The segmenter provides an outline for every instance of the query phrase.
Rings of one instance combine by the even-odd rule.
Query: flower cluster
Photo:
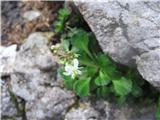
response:
[[[78,67],[79,63],[78,59],[74,59],[71,63],[71,64],[66,63],[65,66],[65,72],[63,74],[67,76],[70,76],[74,79],[76,76],[81,74],[80,68]]]

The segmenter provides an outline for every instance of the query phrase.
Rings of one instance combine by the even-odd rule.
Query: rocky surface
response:
[[[1,41],[2,45],[7,45],[16,44],[20,45],[23,43],[23,39],[33,32],[40,31],[49,31],[53,30],[53,25],[52,27],[53,22],[56,17],[58,9],[61,7],[63,2],[59,1],[58,2],[52,1],[24,1],[26,0],[18,1],[8,1],[2,0],[1,4],[2,8],[1,13],[2,13],[1,17],[2,27]],[[38,17],[37,15],[41,14]],[[37,17],[35,17],[36,14]]]
[[[44,96],[39,98],[39,100],[31,101],[32,102],[27,102],[26,107],[26,115],[28,119],[29,120],[62,120],[62,119],[67,111],[75,102],[75,95],[71,92],[64,90],[61,89],[57,87],[55,87],[48,90],[47,91],[44,95]]]
[[[25,116],[25,114],[23,110],[24,108],[24,104],[23,100],[15,96],[11,91],[9,86],[10,78],[8,77],[4,77],[6,78],[2,78],[0,82],[1,82],[1,86],[0,84],[1,90],[1,109],[0,111],[2,120],[24,120]],[[3,119],[4,118],[6,119]]]
[[[31,10],[29,11],[28,11],[23,14],[23,19],[24,17],[27,21],[31,21],[36,19],[41,16],[41,12],[35,10]]]
[[[126,65],[134,67],[138,66],[138,70],[143,77],[153,85],[156,87],[160,87],[160,68],[157,66],[160,66],[160,58],[159,60],[160,53],[158,49],[160,49],[160,6],[160,1],[144,1],[138,0],[134,1],[126,1],[114,0],[112,1],[100,2],[94,3],[96,2],[81,2],[79,1],[75,3],[79,9],[87,23],[88,23],[91,29],[94,33],[103,51],[110,56],[117,62]],[[136,65],[136,61],[139,63]],[[149,70],[149,66],[152,68]],[[148,56],[148,58],[143,56]]]
[[[13,71],[10,75],[11,77],[11,81],[7,82],[9,86],[11,92],[15,95],[25,100],[25,105],[24,114],[23,120],[64,120],[62,119],[69,120],[75,120],[79,119],[86,120],[144,120],[148,119],[151,120],[155,120],[154,116],[155,110],[154,105],[149,106],[141,105],[142,107],[138,105],[127,105],[121,108],[117,107],[114,103],[110,103],[106,101],[101,101],[89,99],[85,102],[79,101],[73,92],[64,89],[57,77],[57,70],[58,66],[56,62],[56,58],[51,53],[47,44],[48,43],[48,39],[44,33],[37,32],[31,34],[26,40],[17,53],[13,66]],[[15,104],[12,104],[10,100],[11,96],[7,92],[5,85],[2,88],[4,92],[2,96],[3,109],[2,113],[8,117],[12,115],[16,120],[20,119],[14,114],[17,114]],[[2,80],[1,84],[5,84]],[[8,111],[9,113],[5,112]]]
[[[32,33],[21,47],[17,54],[16,59],[14,65],[14,72],[11,76],[12,81],[11,82],[12,91],[18,96],[21,97],[26,100],[33,100],[41,94],[46,91],[46,89],[45,85],[52,86],[52,84],[55,80],[56,82],[56,73],[57,65],[54,58],[52,54],[47,46],[47,43],[48,41],[44,35],[40,33]]]
[[[14,94],[22,98],[26,101],[26,113],[27,119],[32,120],[42,120],[57,119],[57,120],[62,118],[64,113],[75,103],[75,95],[71,92],[64,90],[60,89],[61,85],[57,80],[57,72],[58,66],[56,62],[56,59],[52,54],[47,45],[48,41],[47,37],[42,33],[32,33],[27,39],[25,43],[21,46],[19,51],[17,53],[16,59],[14,63],[13,75],[12,73],[11,76],[11,89]]]
[[[106,101],[100,100],[96,100],[98,101],[95,101],[91,104],[90,102],[84,103],[80,103],[80,104],[77,108],[73,108],[66,114],[65,119],[66,120],[155,120],[155,107],[151,106],[143,107],[138,106],[140,105],[125,105],[121,107],[119,107],[112,103],[110,103]],[[90,101],[92,101],[91,99]]]
[[[66,114],[65,119],[66,120],[100,120],[100,118],[99,114],[96,110],[91,107],[84,107],[86,108],[82,108],[74,109]]]
[[[13,101],[11,97],[8,89],[9,89],[7,84],[3,79],[1,82],[1,106],[2,104],[1,109],[1,113],[2,117],[5,116],[11,117],[17,115],[17,110],[15,104],[14,105]]]
[[[17,53],[15,45],[7,47],[0,47],[0,60],[1,74],[4,79],[0,81],[2,92],[1,96],[2,106],[1,112],[3,120],[80,120],[155,120],[155,113],[156,109],[154,105],[146,105],[140,104],[127,105],[120,107],[115,106],[115,103],[110,103],[106,101],[100,100],[88,99],[84,102],[76,98],[74,93],[63,88],[62,82],[57,74],[58,67],[55,56],[50,51],[48,45],[48,37],[46,33],[36,32],[29,35],[29,36],[20,47]],[[158,32],[159,14],[159,10],[158,3],[154,2],[143,2],[123,3],[117,1],[113,2],[95,3],[77,3],[84,17],[94,32],[103,50],[107,53],[116,61],[126,65],[133,66],[137,65],[140,72],[145,79],[151,82],[154,86],[159,87],[160,63],[159,36]],[[5,80],[6,76],[12,78],[9,80]],[[10,3],[6,3],[5,6],[10,6]],[[8,8],[8,12],[12,9]],[[22,113],[18,113],[20,109]],[[4,6],[3,9],[7,9]],[[9,17],[8,13],[6,17]]]
[[[6,47],[0,46],[0,74],[1,76],[5,76],[10,75],[13,71],[13,66],[15,59],[17,51],[16,52],[17,46],[18,45],[13,45]]]

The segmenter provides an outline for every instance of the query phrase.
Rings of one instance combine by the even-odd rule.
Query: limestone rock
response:
[[[18,45],[12,45],[7,47],[1,46],[0,47],[0,75],[2,76],[6,76],[12,73],[13,71],[13,66],[15,59],[17,51],[16,52],[17,46]]]
[[[40,96],[45,92],[47,91],[46,86],[52,86],[56,84],[56,75],[57,65],[54,58],[47,45],[47,38],[41,33],[34,33],[30,35],[26,41],[21,47],[17,54],[16,59],[14,65],[14,72],[11,76],[11,85],[13,93],[18,96],[22,98],[27,101],[29,100],[33,100]]]
[[[156,109],[155,105],[148,106],[142,105],[141,106],[138,104],[127,104],[120,107],[116,106],[114,103],[110,103],[106,101],[101,100],[97,100],[95,104],[93,104],[94,109],[98,111],[100,113],[101,119],[102,120],[155,120],[155,113]]]
[[[95,35],[103,51],[107,54],[115,61],[122,64],[134,67],[138,67],[140,74],[149,82],[156,87],[160,87],[160,67],[159,69],[160,63],[158,57],[160,53],[158,49],[160,49],[160,15],[160,0],[153,1],[143,0],[145,1],[138,0],[134,1],[112,0],[113,1],[108,0],[104,2],[93,2],[77,1],[75,0],[75,4],[79,9],[81,13]],[[147,60],[143,57],[147,55],[146,54],[151,57]],[[150,65],[151,69],[152,70],[148,70]],[[137,61],[138,64],[136,66],[136,59]],[[155,52],[151,51],[157,51],[155,56]],[[143,64],[141,60],[145,61]]]
[[[2,117],[5,116],[12,117],[17,115],[17,110],[15,105],[10,95],[7,83],[3,80],[1,80],[1,113]]]
[[[61,85],[57,79],[57,72],[58,66],[56,62],[56,58],[53,55],[49,49],[47,45],[48,41],[47,37],[44,34],[40,33],[32,33],[27,39],[18,52],[15,59],[13,72],[11,75],[11,89],[14,94],[22,98],[26,101],[26,108],[25,110],[27,119],[30,120],[50,120],[52,119],[61,120],[66,111],[75,103],[75,95],[71,92],[64,90],[60,89]]]
[[[23,18],[24,18],[29,21],[30,21],[34,20],[40,16],[41,16],[41,12],[40,12],[36,10],[29,10],[31,11],[27,11],[23,14]]]
[[[96,111],[93,107],[86,105],[84,107],[80,107],[76,109],[73,109],[66,114],[65,119],[66,120],[100,120],[100,117],[98,111]]]
[[[63,116],[68,109],[75,103],[75,95],[71,92],[64,90],[61,89],[57,87],[54,87],[46,92],[43,97],[39,98],[39,100],[28,102],[26,105],[26,114],[28,119],[31,120],[62,120]]]
[[[142,76],[156,87],[160,89],[160,49],[155,49],[157,50],[153,50],[149,52],[142,54],[138,59],[137,57],[137,61],[138,69]]]

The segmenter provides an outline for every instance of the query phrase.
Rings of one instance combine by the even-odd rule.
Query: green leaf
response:
[[[117,80],[113,80],[114,89],[116,93],[117,94],[121,96],[125,96],[131,92],[132,88],[132,81],[129,79],[127,79],[123,77],[120,78],[122,79]]]
[[[120,96],[117,98],[117,102],[119,106],[125,105],[124,104],[126,100],[126,96]]]
[[[74,85],[74,89],[77,95],[81,97],[85,97],[90,95],[90,79],[86,78],[86,79],[77,80]]]
[[[65,88],[70,89],[68,90],[73,90],[73,86],[75,82],[75,80],[71,79],[66,80],[68,79],[64,79],[64,84]]]
[[[160,96],[159,98],[157,108],[156,116],[156,120],[160,120]]]
[[[110,77],[105,73],[101,71],[99,73],[101,79],[103,79],[107,81],[110,80]]]
[[[87,52],[88,52],[88,46],[89,40],[88,35],[85,31],[81,30],[80,30],[75,34],[74,34],[72,38],[72,42],[73,46],[77,47],[78,49],[83,50]]]
[[[86,67],[86,72],[87,72],[89,76],[94,76],[97,72],[97,68],[93,67]]]
[[[62,30],[64,26],[63,22],[61,21],[56,21],[54,25],[55,25],[55,32],[57,32],[57,33],[62,31]]]
[[[95,84],[99,86],[104,86],[110,83],[111,80],[110,79],[108,75],[103,73],[104,72],[100,71],[99,75],[95,80]]]
[[[106,66],[112,65],[112,63],[108,57],[104,54],[101,53],[97,55],[97,58],[99,63],[101,67],[108,67]]]
[[[69,51],[69,47],[70,45],[69,40],[62,40],[61,44],[63,48],[67,51]]]
[[[73,85],[75,82],[75,80],[70,77],[72,76],[67,76],[63,74],[64,70],[63,69],[59,69],[58,72],[63,79],[64,81],[64,85],[67,89],[72,90],[73,89]]]
[[[109,94],[110,90],[108,87],[104,86],[103,86],[99,88],[98,87],[96,93],[98,98],[107,98]]]
[[[138,87],[138,84],[134,83],[133,86],[132,91],[132,95],[135,97],[140,97],[143,93],[142,89],[139,85]]]
[[[70,14],[70,11],[66,8],[62,8],[64,9],[60,9],[58,12],[59,16],[66,17]]]

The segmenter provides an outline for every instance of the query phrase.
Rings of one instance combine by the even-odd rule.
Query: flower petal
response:
[[[71,74],[67,72],[63,72],[63,74],[67,76],[71,75]]]
[[[72,74],[71,77],[73,80],[75,78],[75,74]]]
[[[73,73],[72,72],[71,66],[67,64],[65,66],[65,71],[69,74]]]
[[[78,69],[78,65],[79,63],[78,59],[74,59],[73,62],[74,68]]]

